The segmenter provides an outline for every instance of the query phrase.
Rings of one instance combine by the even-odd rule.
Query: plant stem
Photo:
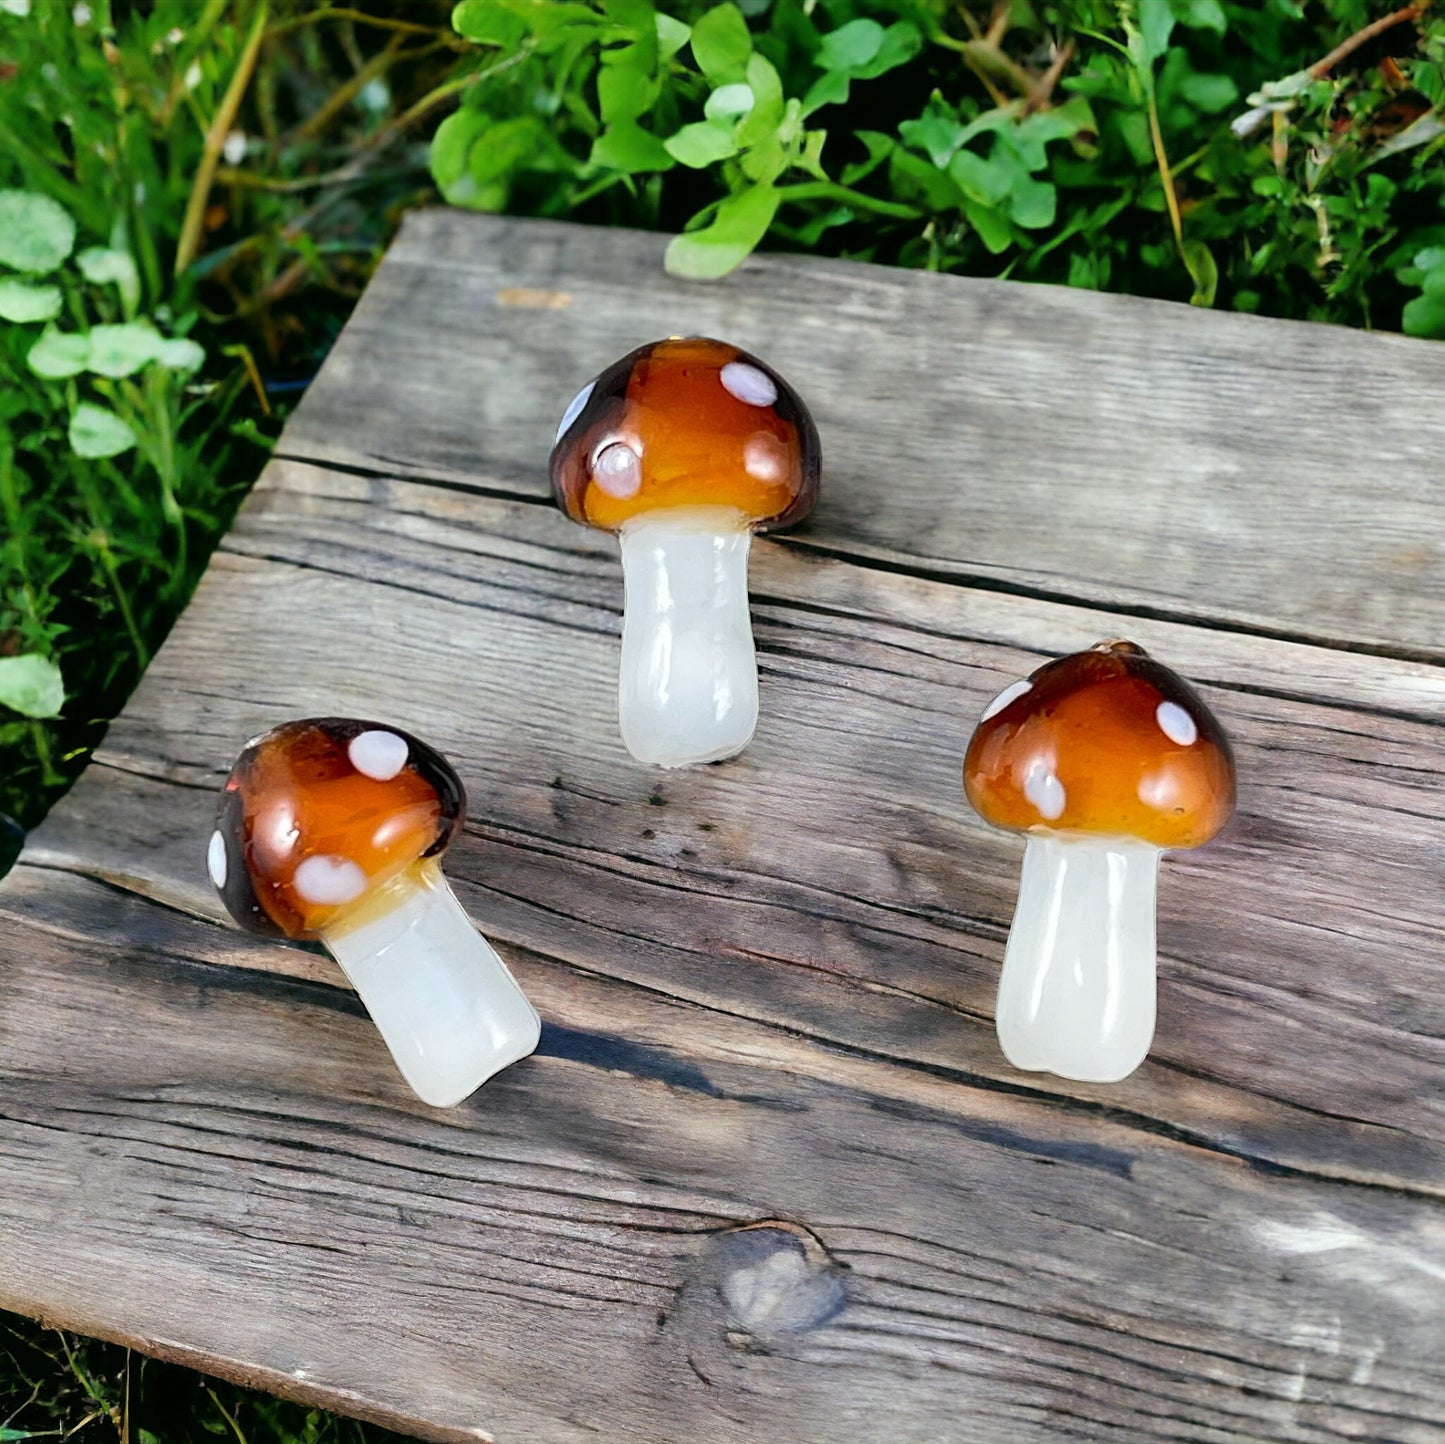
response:
[[[93,490],[88,479],[77,475],[77,484],[91,521],[91,531],[87,539],[95,554],[99,559],[136,656],[139,670],[143,670],[149,661],[149,651],[141,635],[120,578],[114,555],[110,547],[109,535],[103,523]]]
[[[186,40],[175,56],[172,81],[158,115],[161,126],[168,128],[177,102],[182,96],[188,93],[185,78],[190,65],[209,38],[210,33],[226,10],[229,0],[208,0],[206,7],[188,28]]]
[[[1168,211],[1177,246],[1187,268],[1189,263],[1184,251],[1184,240],[1180,207],[1164,144],[1156,101],[1151,84],[1147,97],[1147,108],[1151,139],[1164,191]]]
[[[1026,115],[1039,111],[1049,105],[1054,90],[1064,70],[1075,52],[1075,43],[1071,38],[1058,51],[1048,69],[1036,83],[1025,104],[1024,111]]]
[[[161,366],[151,366],[146,375],[148,410],[154,424],[156,469],[162,492],[162,513],[175,529],[176,549],[171,568],[172,585],[179,578],[183,582],[188,573],[188,548],[187,523],[177,495],[181,481],[176,462],[175,421],[169,397],[170,376]]]
[[[1317,79],[1323,78],[1331,69],[1361,46],[1385,31],[1405,21],[1418,19],[1428,6],[1427,2],[1407,5],[1367,25],[1347,38],[1320,60],[1309,68],[1310,74]]]
[[[160,366],[151,366],[145,377],[145,412],[154,428],[154,460],[162,494],[162,511],[168,522],[183,529],[182,513],[176,497],[177,475],[175,463],[174,429],[166,392],[168,375]]]
[[[30,532],[23,524],[23,517],[14,483],[13,460],[13,447],[8,433],[0,433],[0,503],[3,507],[6,528],[15,545],[15,565],[21,582],[20,593],[31,624],[37,633],[43,634],[44,629],[28,564],[26,550]]]
[[[272,415],[272,410],[263,381],[250,348],[241,342],[222,347],[222,354],[240,360],[257,399],[258,404],[263,414],[268,417]]]
[[[580,206],[618,184],[622,183],[625,178],[622,174],[614,174],[608,176],[604,176],[590,183],[574,194],[570,203],[574,209]]]
[[[3,507],[7,531],[17,543],[17,564],[25,592],[29,595],[30,585],[25,556],[24,535],[18,497],[14,486],[13,463],[13,447],[8,432],[0,434],[0,503]]]
[[[900,219],[916,220],[920,214],[916,207],[876,198],[831,181],[816,181],[778,187],[780,201],[789,202],[818,199],[829,199],[853,205],[882,215]]]
[[[265,176],[234,167],[219,167],[215,178],[222,184],[260,190],[276,194],[296,194],[353,180],[364,174],[363,168],[354,160],[329,172],[286,179]]]
[[[535,45],[529,42],[520,47],[517,51],[485,69],[439,85],[416,102],[398,117],[379,129],[365,144],[370,149],[380,145],[383,139],[404,130],[419,118],[437,105],[477,84],[521,63],[530,57]]]
[[[1037,88],[1038,80],[989,38],[970,40],[959,40],[938,30],[931,37],[934,42],[961,54],[970,68],[990,92],[997,105],[1003,105],[1008,102],[989,79],[988,72],[1007,78],[1014,86],[1020,96],[1026,98]]]
[[[449,35],[438,27],[376,15],[349,8],[323,8],[308,14],[302,14],[276,23],[267,34],[272,37],[282,35],[299,28],[332,20],[343,20],[404,33],[429,35],[442,38],[448,43],[455,41],[461,45],[460,38]]]
[[[65,779],[55,766],[45,725],[41,721],[32,720],[29,725],[33,746],[41,768],[43,786],[50,787],[64,783]]]
[[[236,1419],[222,1404],[214,1389],[208,1387],[206,1391],[215,1406],[232,1430],[241,1444],[249,1444]]]
[[[206,207],[215,173],[223,152],[224,144],[258,58],[268,12],[267,4],[261,0],[235,72],[205,137],[203,153],[189,197],[177,250],[174,274],[178,279],[191,264],[199,248]]]
[[[373,79],[385,73],[397,56],[405,42],[405,34],[398,33],[391,36],[384,48],[343,84],[335,89],[323,104],[293,130],[290,140],[295,141],[311,137],[323,130],[333,117],[348,106]],[[424,52],[419,50],[411,53],[420,54]]]
[[[149,651],[139,632],[135,619],[119,577],[113,553],[110,549],[108,536],[98,529],[93,539],[122,617],[123,623],[132,643],[137,659],[139,669],[143,670],[149,663]]]

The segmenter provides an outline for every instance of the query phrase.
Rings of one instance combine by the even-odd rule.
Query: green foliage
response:
[[[51,320],[61,312],[62,292],[58,286],[32,284],[8,277],[0,277],[0,319],[23,323]]]
[[[22,272],[47,273],[56,269],[72,252],[75,236],[75,222],[62,206],[45,195],[17,190],[0,191],[0,263]]]
[[[1404,329],[1408,334],[1425,337],[1445,337],[1445,246],[1431,246],[1416,253],[1410,265],[1400,271],[1400,279],[1408,284],[1420,287],[1422,294],[1405,304],[1403,315]]]
[[[835,205],[849,198],[863,211],[911,217],[913,210],[856,193],[824,171],[819,159],[827,134],[805,123],[814,110],[848,99],[853,80],[870,80],[906,64],[923,48],[922,31],[904,18],[886,26],[863,16],[813,39],[813,55],[797,70],[798,84],[786,85],[767,35],[756,37],[738,5],[722,3],[689,18],[657,11],[647,0],[603,0],[598,5],[542,5],[529,0],[463,0],[453,15],[458,33],[498,52],[479,73],[460,110],[441,125],[433,145],[432,172],[448,201],[484,209],[531,209],[541,214],[568,214],[615,192],[624,198],[620,218],[659,223],[663,177],[678,168],[722,177],[721,192],[695,212],[667,253],[668,269],[694,277],[720,276],[735,267],[773,227],[781,206],[811,198]],[[774,11],[799,20],[803,11],[789,0]]]
[[[42,5],[0,12],[0,62],[9,76],[0,88],[0,669],[0,809],[33,820],[129,688],[193,581],[196,565],[229,515],[234,485],[223,477],[234,444],[224,430],[239,390],[234,376],[191,384],[207,353],[182,335],[201,321],[192,291],[174,291],[160,261],[177,223],[166,210],[182,179],[165,175],[168,164],[200,153],[201,136],[167,154],[171,130],[196,131],[195,114],[178,110],[163,124],[150,108],[159,73],[136,55],[107,57],[102,37],[114,34],[102,3],[89,23],[78,23],[69,6]],[[180,7],[162,5],[158,19],[174,21]]]
[[[0,3],[0,829],[0,874],[11,853],[8,813],[31,825],[79,767],[183,604],[276,429],[268,391],[282,401],[302,387],[339,328],[406,202],[427,194],[424,150],[407,128],[431,108],[459,49],[444,0],[414,0],[401,21],[292,0],[87,0],[87,5]],[[2,685],[18,664],[46,667],[47,685],[36,692]],[[55,677],[69,694],[56,706]]]
[[[667,267],[694,278],[722,275],[763,242],[893,263],[1134,292],[1280,315],[1442,334],[1440,207],[1445,184],[1445,12],[1399,23],[1315,74],[1310,68],[1392,7],[1372,0],[1323,0],[1307,9],[1293,0],[1014,0],[1010,5],[936,0],[760,0],[709,6],[617,0],[555,6],[538,0],[463,0],[452,16],[457,32],[478,47],[462,106],[438,131],[431,166],[444,195],[457,205],[676,229]]]
[[[59,717],[64,699],[58,656],[78,651],[79,675],[102,696],[122,693],[147,658],[158,610],[176,610],[194,579],[190,551],[215,537],[229,510],[212,474],[224,461],[228,443],[219,436],[238,392],[234,383],[188,384],[207,359],[203,347],[182,336],[167,337],[150,318],[137,315],[143,299],[136,261],[123,246],[91,247],[71,261],[78,226],[61,203],[39,192],[0,189],[0,211],[15,227],[0,246],[0,262],[49,279],[43,286],[0,275],[0,378],[0,512],[5,522],[0,552],[0,640],[25,651],[0,658],[0,712],[29,720],[0,721],[0,747],[30,741],[39,782],[57,786],[61,779],[43,722]],[[157,305],[172,329],[192,329],[199,316]],[[113,616],[128,644],[96,655]],[[132,451],[136,457],[120,471],[116,461]],[[90,578],[82,583],[76,567],[86,563]],[[145,596],[142,609],[132,604],[136,590]],[[11,805],[23,814],[27,797]],[[6,781],[31,783],[24,773]]]
[[[64,684],[59,668],[51,659],[31,653],[0,658],[0,703],[25,717],[41,719],[57,716],[64,701]]]

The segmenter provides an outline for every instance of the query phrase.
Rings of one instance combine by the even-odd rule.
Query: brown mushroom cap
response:
[[[463,823],[466,796],[459,778],[445,758],[421,741],[383,723],[324,717],[286,723],[254,739],[240,754],[225,785],[208,858],[211,877],[229,912],[242,928],[261,935],[314,939],[384,883],[426,858],[443,853]]]
[[[1112,642],[1048,663],[1006,690],[988,707],[968,747],[963,780],[969,801],[986,821],[1004,828],[1093,834],[1141,840],[1162,848],[1192,848],[1211,840],[1231,816],[1235,800],[1235,767],[1229,742],[1209,708],[1183,679],[1130,642]]]
[[[816,429],[805,405],[787,382],[761,360],[726,343],[705,338],[675,338],[644,345],[612,365],[579,393],[564,417],[549,463],[557,503],[576,521],[613,531],[637,516],[668,508],[722,507],[738,511],[753,530],[780,528],[799,520],[813,506],[819,482],[820,450]]]

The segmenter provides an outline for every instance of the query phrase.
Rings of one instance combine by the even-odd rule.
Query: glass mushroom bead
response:
[[[535,1051],[541,1029],[538,1016],[505,965],[463,912],[438,865],[464,820],[466,794],[447,759],[413,736],[380,723],[336,718],[291,721],[252,740],[239,755],[224,788],[208,850],[208,872],[229,912],[243,929],[263,936],[322,941],[353,983],[408,1084],[426,1103],[444,1107],[460,1102],[495,1073]]]
[[[669,767],[719,760],[741,752],[754,733],[758,710],[757,668],[748,607],[747,567],[751,533],[788,526],[806,515],[816,498],[821,460],[817,432],[805,405],[786,381],[761,360],[724,342],[703,338],[672,338],[638,348],[605,370],[578,393],[562,418],[549,466],[557,502],[572,520],[619,534],[626,592],[619,684],[619,724],[624,743],[639,761]]]
[[[986,709],[969,745],[963,773],[966,797],[985,821],[1027,837],[1019,894],[999,984],[995,1021],[1001,1047],[1012,1065],[1083,1081],[1113,1082],[1129,1075],[1147,1056],[1155,1026],[1155,896],[1159,858],[1164,850],[1199,847],[1219,833],[1235,807],[1235,770],[1230,744],[1208,707],[1183,679],[1130,642],[1112,641],[1047,664],[1001,692]]]

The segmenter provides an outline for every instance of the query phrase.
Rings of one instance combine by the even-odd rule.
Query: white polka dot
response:
[[[749,438],[744,447],[744,467],[750,477],[769,484],[775,484],[784,480],[787,470],[787,457],[781,442],[769,433],[759,432]]]
[[[594,379],[586,385],[573,399],[567,408],[558,427],[554,442],[559,441],[575,421],[585,407],[597,383]]]
[[[306,858],[297,866],[293,880],[295,890],[306,901],[315,905],[332,906],[351,902],[361,895],[366,886],[366,878],[360,867],[351,860],[335,856],[321,855]]]
[[[635,495],[641,487],[641,459],[631,446],[619,441],[605,446],[595,459],[593,466],[593,479],[598,487],[607,494],[619,499],[626,499]]]
[[[1063,813],[1066,803],[1065,789],[1049,764],[1040,760],[1036,760],[1029,765],[1024,777],[1023,794],[1045,820],[1053,821]]]
[[[1181,746],[1190,746],[1198,739],[1198,730],[1196,722],[1187,710],[1175,702],[1166,700],[1161,702],[1156,710],[1156,719],[1160,728],[1170,740]]]
[[[738,400],[753,406],[770,406],[775,403],[778,395],[776,384],[766,373],[757,367],[745,362],[734,361],[723,366],[720,372],[720,380],[725,389]]]
[[[981,721],[988,721],[1002,711],[1014,701],[1031,690],[1032,682],[1026,678],[1012,683],[993,699],[982,714]]]
[[[207,856],[208,872],[215,887],[219,890],[224,889],[228,875],[228,861],[224,837],[220,831],[216,829],[211,836],[208,847]]]
[[[348,745],[348,758],[357,771],[374,780],[386,782],[397,776],[406,765],[409,753],[409,743],[395,732],[375,729],[358,734]]]

